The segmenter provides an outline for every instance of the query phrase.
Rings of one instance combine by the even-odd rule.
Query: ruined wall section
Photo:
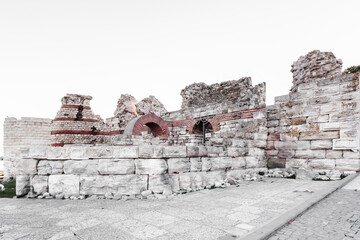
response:
[[[341,74],[341,60],[336,60],[332,53],[323,53],[315,51],[303,57],[293,64],[294,82],[290,95],[275,97],[275,105],[267,107],[267,125],[269,133],[267,148],[268,167],[286,167],[324,170],[328,172],[333,170],[344,171],[360,171],[359,148],[359,93],[359,73],[351,74]]]
[[[132,196],[143,194],[147,191],[151,193],[168,195],[185,191],[193,191],[206,188],[219,187],[229,184],[235,184],[241,181],[258,179],[260,170],[264,175],[266,169],[258,168],[256,164],[241,157],[231,157],[231,150],[222,147],[192,146],[88,146],[46,147],[30,148],[22,151],[23,157],[17,164],[16,190],[17,196],[38,196],[47,193],[56,198],[64,198],[96,195],[111,198],[120,198],[125,195]]]
[[[261,83],[253,87],[252,82],[250,77],[246,77],[238,80],[229,81],[208,85],[204,83],[195,83],[190,85],[186,87],[181,91],[182,101],[182,109],[196,107],[194,108],[206,106],[210,104],[222,103],[226,103],[237,106],[242,110],[247,109],[264,108],[266,104],[265,99],[266,98],[265,93],[265,83]]]
[[[21,158],[20,150],[22,147],[37,146],[46,146],[51,144],[52,140],[50,133],[51,129],[50,127],[51,123],[51,119],[41,118],[32,118],[24,117],[20,119],[7,117],[4,122],[4,176],[8,177],[15,176],[15,172],[16,162]]]

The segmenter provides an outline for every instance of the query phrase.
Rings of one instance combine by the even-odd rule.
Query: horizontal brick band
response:
[[[85,109],[91,110],[91,107],[90,106],[75,105],[62,105],[61,108],[74,108],[78,109],[79,107],[80,106],[84,107],[82,108]]]
[[[56,118],[52,121],[76,121],[91,122],[99,122],[99,120],[95,119],[87,119],[75,120],[75,118]]]

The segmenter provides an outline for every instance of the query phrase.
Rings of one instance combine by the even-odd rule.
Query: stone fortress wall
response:
[[[302,57],[292,65],[293,79],[293,87],[288,95],[277,97],[273,106],[265,106],[265,82],[252,87],[251,79],[247,78],[210,85],[196,83],[188,86],[180,92],[183,98],[182,107],[179,111],[167,112],[163,105],[155,97],[151,96],[138,102],[130,95],[121,95],[114,116],[104,121],[92,112],[90,106],[91,96],[69,94],[63,98],[61,108],[51,125],[52,146],[44,147],[22,148],[22,159],[17,161],[17,190],[19,196],[48,193],[55,197],[95,195],[110,197],[129,195],[138,195],[145,192],[167,195],[176,192],[223,186],[230,183],[235,184],[244,179],[255,179],[261,176],[289,176],[290,170],[273,172],[270,168],[295,169],[302,168],[314,170],[322,174],[322,180],[338,179],[345,171],[360,171],[359,144],[359,73],[341,73],[342,62],[331,53],[314,51]]]

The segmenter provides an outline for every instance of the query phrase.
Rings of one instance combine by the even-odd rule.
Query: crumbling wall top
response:
[[[292,92],[295,92],[299,84],[304,83],[311,82],[324,77],[332,77],[341,74],[342,68],[342,60],[336,58],[332,52],[322,52],[318,50],[313,50],[315,51],[310,52],[306,55],[300,57],[297,61],[293,63],[291,71],[293,74],[293,85],[291,89]]]
[[[62,105],[75,105],[90,106],[90,100],[92,100],[92,97],[87,95],[72,94],[68,94],[62,98]]]

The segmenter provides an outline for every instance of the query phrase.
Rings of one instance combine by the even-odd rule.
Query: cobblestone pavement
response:
[[[337,191],[314,206],[301,216],[297,218],[290,224],[278,231],[276,234],[269,238],[269,240],[307,239],[322,240],[335,239],[333,240],[352,239],[360,240],[360,177],[358,177],[341,189]]]
[[[333,186],[336,182],[326,182],[284,179],[268,179],[264,182],[245,182],[238,187],[231,187],[223,189],[204,190],[176,196],[170,199],[158,200],[92,200],[0,199],[0,239],[221,239],[225,240],[238,238],[259,227],[313,196],[313,194],[329,186]],[[352,194],[357,194],[352,191],[348,191]],[[354,195],[349,195],[349,199]],[[357,226],[354,222],[352,226]]]

